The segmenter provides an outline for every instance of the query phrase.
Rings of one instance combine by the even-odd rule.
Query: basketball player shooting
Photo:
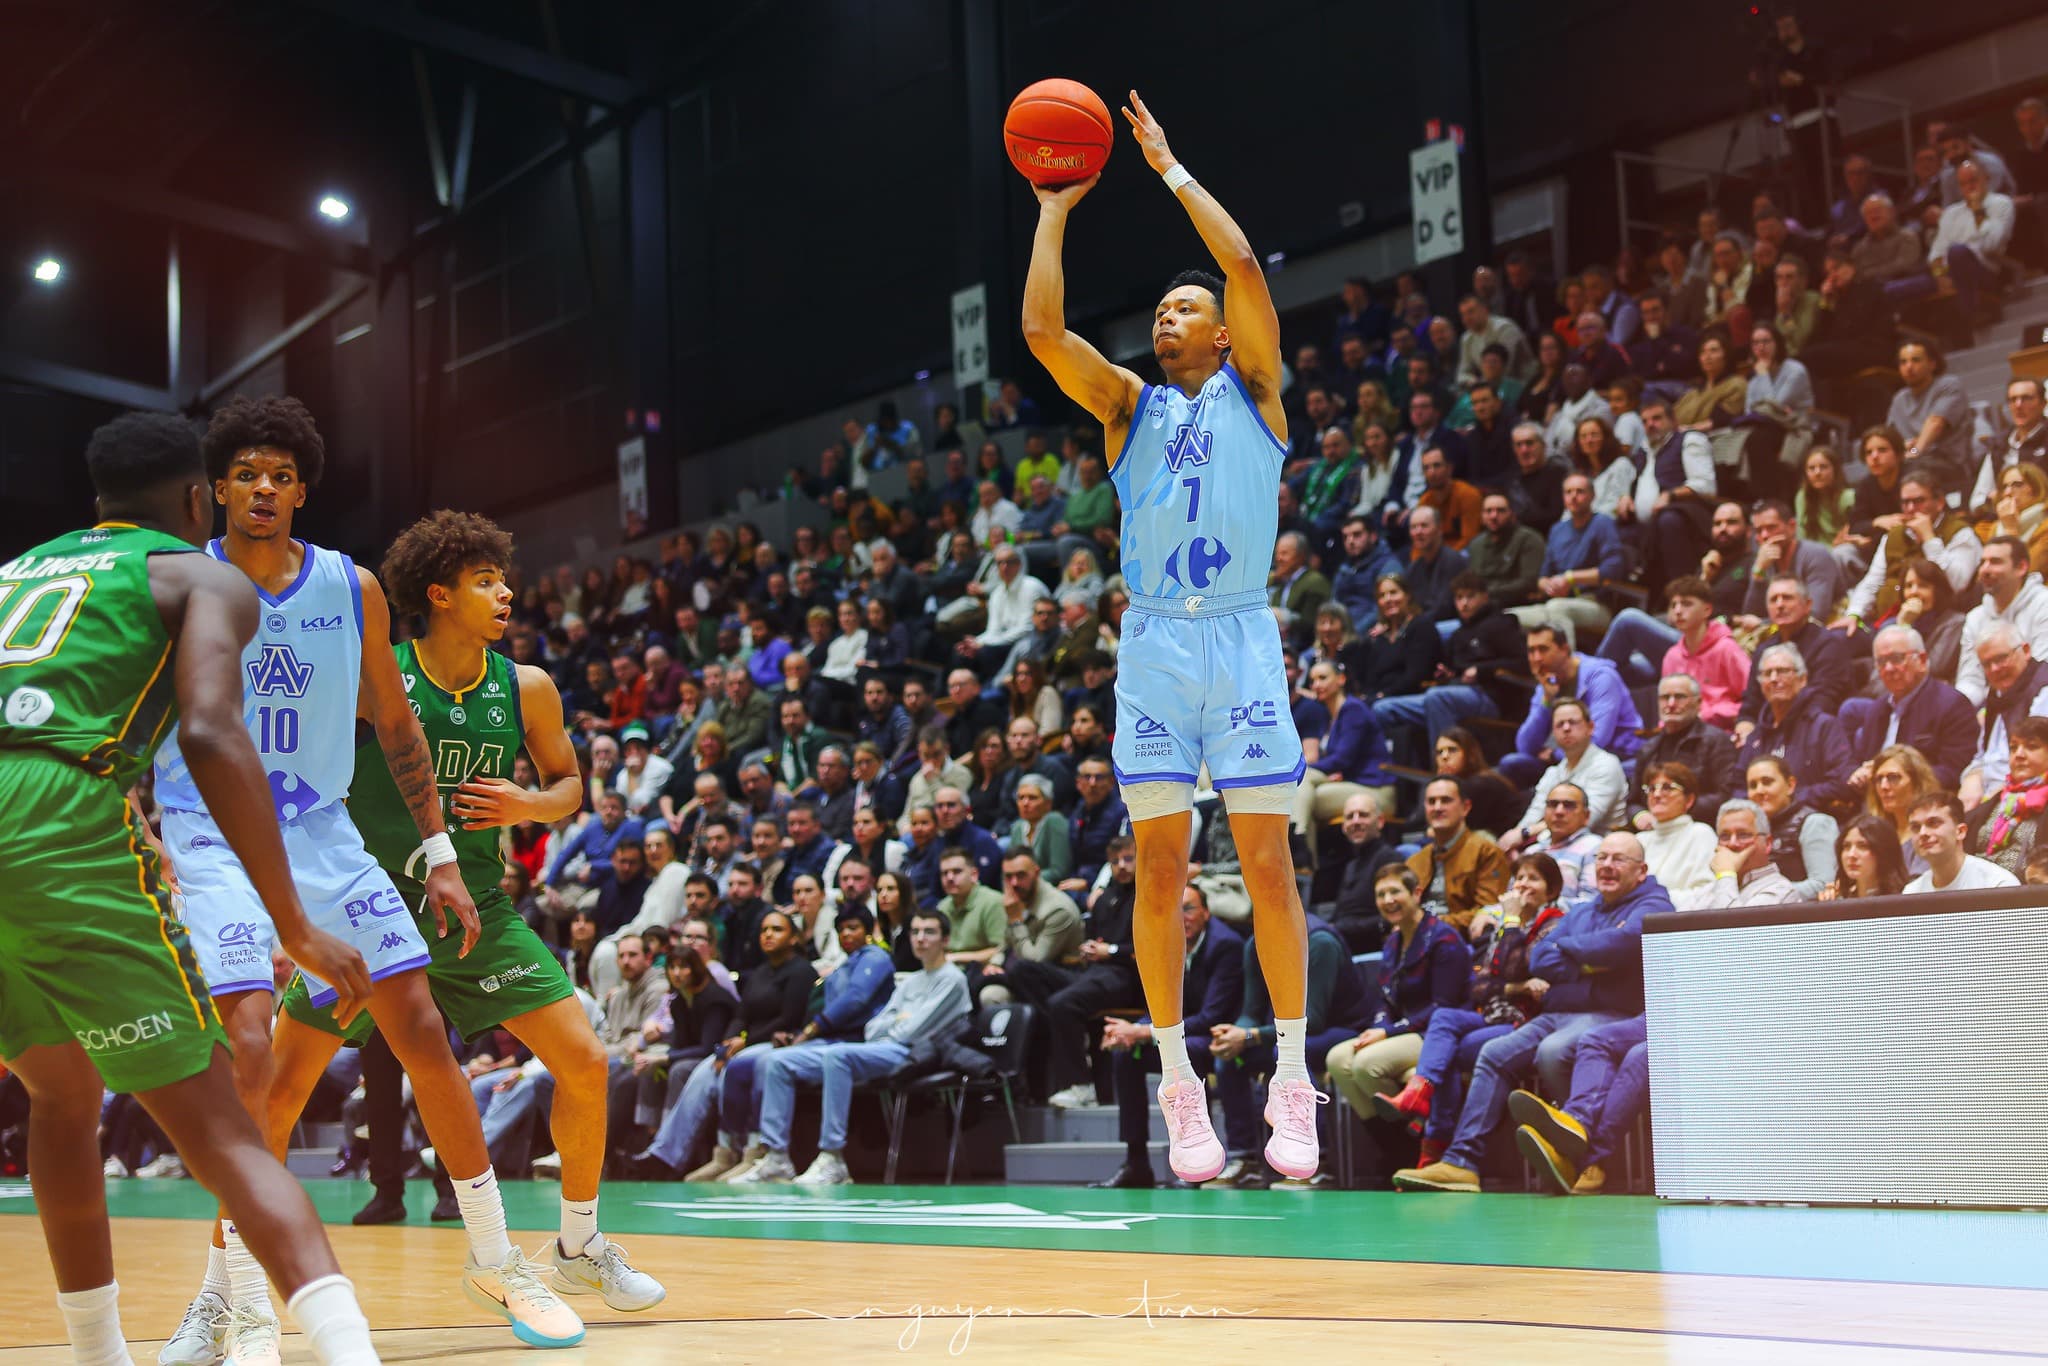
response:
[[[1184,940],[1178,911],[1187,874],[1194,782],[1205,764],[1229,814],[1254,912],[1258,955],[1275,1009],[1275,1038],[1246,1040],[1278,1047],[1264,1116],[1273,1128],[1265,1158],[1279,1173],[1307,1180],[1317,1169],[1316,1092],[1305,1065],[1306,928],[1288,841],[1290,799],[1305,766],[1289,707],[1280,636],[1265,593],[1277,528],[1276,490],[1286,450],[1278,318],[1256,254],[1236,222],[1175,158],[1157,121],[1134,90],[1123,113],[1147,161],[1180,201],[1223,276],[1190,270],[1175,278],[1154,312],[1153,349],[1167,382],[1156,386],[1112,363],[1065,325],[1062,249],[1068,215],[1101,177],[1062,187],[1033,187],[1041,205],[1022,309],[1026,343],[1067,395],[1103,421],[1121,507],[1121,566],[1130,594],[1115,686],[1119,720],[1112,758],[1137,841],[1136,954],[1163,1068],[1158,1097],[1169,1124],[1169,1164],[1181,1179],[1199,1183],[1217,1176],[1226,1162],[1183,1031]]]

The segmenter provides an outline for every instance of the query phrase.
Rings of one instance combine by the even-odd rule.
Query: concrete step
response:
[[[1063,1109],[1037,1105],[1019,1111],[1019,1127],[1026,1143],[1078,1141],[1083,1142],[1119,1142],[1117,1109],[1113,1106],[1098,1105]],[[1163,1140],[1166,1136],[1164,1117],[1155,1105],[1148,1105],[1151,1139]]]
[[[325,1177],[345,1139],[345,1127],[338,1123],[301,1124],[293,1136],[295,1143],[288,1153],[286,1164],[288,1171],[299,1177]]]
[[[289,1173],[302,1179],[313,1178],[326,1178],[335,1159],[337,1150],[333,1148],[295,1148],[289,1150],[285,1164]]]
[[[1081,1186],[1110,1177],[1125,1159],[1125,1146],[1118,1142],[1069,1142],[1005,1144],[1005,1176],[1009,1183]],[[1167,1143],[1162,1139],[1148,1144],[1155,1180],[1163,1183],[1170,1175],[1166,1163]]]

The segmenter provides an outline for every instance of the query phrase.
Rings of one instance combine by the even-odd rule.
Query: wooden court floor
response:
[[[1095,1192],[994,1189],[944,1191],[859,1188],[838,1222],[829,1203],[769,1195],[758,1219],[733,1198],[712,1196],[699,1211],[673,1187],[639,1187],[654,1197],[634,1206],[612,1195],[606,1221],[639,1264],[670,1286],[669,1301],[640,1317],[589,1306],[586,1343],[546,1359],[606,1366],[680,1362],[845,1362],[913,1358],[1048,1362],[1469,1362],[1876,1362],[2047,1359],[2048,1299],[2037,1268],[1971,1285],[1794,1275],[1603,1268],[1646,1261],[1646,1246],[1621,1232],[1556,1266],[1382,1259],[1358,1255],[1376,1243],[1398,1252],[1453,1235],[1472,1256],[1470,1229],[1497,1221],[1501,1262],[1529,1262],[1530,1229],[1553,1221],[1565,1236],[1599,1231],[1579,1213],[1596,1204],[1512,1197],[1352,1197],[1351,1193],[1261,1194],[1229,1203],[1176,1192],[1098,1203]],[[371,1229],[329,1227],[337,1252],[363,1298],[386,1360],[503,1363],[535,1359],[501,1324],[474,1310],[455,1285],[464,1247],[459,1231],[412,1224]],[[137,1363],[147,1366],[193,1292],[204,1263],[204,1225],[181,1210],[178,1217],[120,1216],[114,1226],[124,1322]],[[69,1361],[37,1227],[21,1202],[0,1221],[0,1366],[58,1366]],[[1947,1222],[1933,1214],[1917,1237],[1976,1236],[1978,1256],[2038,1242],[2048,1218],[2007,1226]],[[1709,1266],[1765,1226],[1737,1221],[1710,1233],[1694,1261]],[[1863,1231],[1862,1248],[1842,1247],[1843,1266],[1870,1270],[1869,1223],[1814,1220],[1820,1239]],[[1095,1234],[1059,1232],[1060,1209],[1087,1205]],[[1154,1230],[1129,1251],[1103,1248],[1117,1224]],[[301,1342],[287,1335],[283,1359],[292,1366],[312,1360]],[[650,1231],[682,1214],[696,1225],[689,1234]],[[1775,1255],[1754,1260],[1783,1271],[1783,1238]],[[963,1236],[959,1211],[982,1223]],[[1152,1214],[1102,1215],[1143,1204]]]

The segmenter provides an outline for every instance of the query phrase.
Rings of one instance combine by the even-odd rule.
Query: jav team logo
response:
[[[247,665],[252,690],[258,695],[267,696],[281,693],[290,698],[303,698],[314,674],[314,665],[300,661],[288,643],[264,642],[260,657]]]
[[[1176,473],[1187,467],[1210,464],[1214,434],[1201,430],[1193,422],[1178,424],[1174,437],[1168,444],[1165,457],[1169,468]]]

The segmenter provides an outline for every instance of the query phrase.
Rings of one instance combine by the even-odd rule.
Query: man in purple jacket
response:
[[[1593,744],[1625,761],[1634,756],[1641,743],[1638,733],[1643,723],[1627,684],[1614,662],[1571,650],[1562,628],[1546,624],[1530,626],[1526,634],[1528,666],[1537,686],[1516,738],[1516,752],[1504,756],[1499,765],[1502,775],[1523,788],[1531,787],[1558,757],[1551,745],[1551,705],[1558,697],[1576,697],[1586,705],[1593,730]]]
[[[1552,1095],[1569,1091],[1571,1054],[1581,1036],[1598,1027],[1643,1012],[1642,923],[1644,915],[1675,909],[1662,884],[1648,875],[1641,843],[1634,835],[1618,832],[1605,837],[1595,861],[1596,897],[1575,907],[1530,953],[1530,976],[1549,983],[1539,1015],[1511,1033],[1483,1046],[1451,1145],[1437,1163],[1394,1173],[1397,1189],[1479,1192],[1479,1167],[1487,1137],[1500,1122],[1511,1090],[1533,1070],[1541,1073]]]

